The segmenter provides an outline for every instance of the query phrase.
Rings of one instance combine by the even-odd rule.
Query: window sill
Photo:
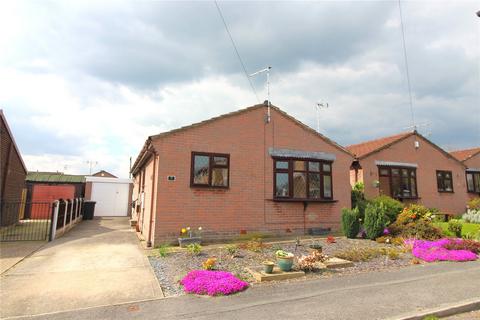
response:
[[[338,202],[338,200],[330,199],[300,199],[282,198],[274,198],[270,199],[267,199],[267,200],[275,202],[291,202],[310,203],[333,203]]]
[[[442,191],[438,190],[438,193],[450,194],[454,194],[454,191]]]
[[[420,197],[394,197],[394,199],[403,200],[419,200],[422,198]]]
[[[480,195],[480,192],[472,191],[466,191],[470,194],[475,194]]]
[[[202,185],[191,185],[190,187],[191,189],[208,190],[227,190],[229,189],[228,185],[227,187],[216,186]]]

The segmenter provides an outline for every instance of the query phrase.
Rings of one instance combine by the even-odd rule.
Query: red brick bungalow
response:
[[[460,161],[466,166],[466,170],[465,175],[466,175],[467,191],[469,195],[469,198],[472,198],[480,196],[480,147],[475,148],[460,150],[451,152],[452,155]]]
[[[365,185],[365,194],[367,198],[373,198],[382,194],[388,195],[407,203],[418,203],[433,208],[437,208],[447,214],[459,214],[464,212],[467,200],[466,185],[464,176],[465,166],[457,159],[415,131],[382,138],[353,145],[346,147],[357,157],[350,170],[351,184],[362,180]]]
[[[270,107],[271,115],[268,122],[268,106],[260,104],[195,124],[149,137],[132,167],[134,186],[132,199],[136,205],[132,215],[148,244],[170,241],[177,237],[182,227],[203,228],[203,237],[210,239],[235,237],[240,234],[256,232],[280,235],[285,234],[302,234],[316,231],[320,228],[330,228],[334,230],[339,229],[341,208],[350,206],[349,170],[353,157],[347,150],[274,106]]]

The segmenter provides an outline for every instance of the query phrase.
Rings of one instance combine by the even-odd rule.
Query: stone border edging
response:
[[[446,317],[458,314],[465,313],[473,311],[480,310],[480,296],[460,303],[451,304],[446,306],[444,306],[427,310],[421,312],[411,313],[402,316],[386,319],[389,320],[422,320],[426,317],[429,316]]]

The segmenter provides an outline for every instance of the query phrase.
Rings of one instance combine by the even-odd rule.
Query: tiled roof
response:
[[[209,119],[196,123],[165,132],[155,135],[149,136],[133,165],[131,171],[134,174],[138,168],[141,161],[147,150],[150,146],[153,139],[163,138],[163,137],[192,128],[208,124],[217,120],[234,116],[241,114],[260,108],[265,108],[268,106],[264,103],[255,105],[242,109],[225,114]],[[270,105],[271,109],[276,111],[280,114],[289,119],[301,127],[315,134],[320,137],[324,140],[331,145],[344,152],[352,156],[349,150],[347,149],[311,128],[297,119],[291,116],[276,106]]]
[[[460,161],[464,161],[479,153],[480,153],[480,147],[475,147],[477,148],[473,148],[467,149],[454,151],[450,152],[450,154]]]
[[[348,146],[346,148],[358,158],[363,157],[371,153],[386,147],[413,134],[415,132],[406,132],[390,136],[368,141],[361,143]]]
[[[28,172],[26,179],[26,181],[35,182],[43,182],[50,183],[48,182],[59,183],[81,183],[85,182],[85,176],[81,175],[71,175],[65,174],[61,172]]]

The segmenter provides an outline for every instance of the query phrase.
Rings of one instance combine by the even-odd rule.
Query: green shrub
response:
[[[448,223],[448,230],[458,238],[461,238],[462,234],[462,230],[463,226],[460,220],[455,219],[451,219]]]
[[[370,201],[364,199],[364,200],[359,201],[357,202],[355,207],[358,208],[359,212],[359,217],[361,221],[364,221],[365,215],[365,210],[368,205],[369,203],[370,205]]]
[[[162,244],[157,247],[157,255],[161,257],[166,257],[170,252],[170,246],[167,244]]]
[[[359,212],[358,208],[351,209],[343,208],[342,211],[342,230],[344,234],[347,238],[355,238],[358,234],[360,229]]]
[[[187,245],[186,249],[189,254],[194,255],[200,255],[200,254],[202,250],[202,246],[200,244],[196,243],[192,243],[188,245]]]
[[[352,208],[358,208],[359,212],[359,218],[363,220],[364,218],[364,212],[366,207],[369,201],[365,199],[364,194],[364,183],[362,182],[357,182],[352,188],[351,194]]]
[[[255,238],[251,240],[240,244],[239,243],[238,248],[239,248],[247,250],[258,253],[262,251],[264,248],[268,247],[268,245],[263,243],[262,239],[258,238]]]
[[[366,207],[365,212],[365,217],[364,226],[367,238],[373,240],[382,235],[385,228],[388,222],[388,219],[385,214],[385,206],[381,203],[378,205],[374,204],[370,204]]]
[[[382,256],[388,256],[390,259],[395,260],[399,258],[402,253],[400,249],[394,247],[390,248],[378,247],[372,248],[374,247],[364,247],[362,248],[354,248],[348,249],[334,253],[334,256],[343,259],[348,260],[353,262],[366,261]]]
[[[238,249],[237,245],[233,244],[232,244],[225,246],[225,248],[229,255],[234,256],[237,254],[238,250]]]
[[[377,205],[383,204],[384,208],[385,208],[385,212],[384,212],[389,221],[389,223],[392,223],[396,221],[397,217],[400,213],[403,210],[404,206],[401,202],[390,197],[385,195],[381,195],[371,200],[371,202]]]
[[[415,204],[411,204],[403,209],[399,215],[397,216],[396,223],[406,225],[406,224],[420,220],[431,221],[433,215],[432,211],[424,206]]]
[[[431,240],[435,240],[444,237],[443,229],[437,228],[432,222],[423,219],[411,221],[406,223],[400,223],[398,218],[396,222],[388,226],[390,233],[395,236],[404,238],[406,239],[411,238]]]

